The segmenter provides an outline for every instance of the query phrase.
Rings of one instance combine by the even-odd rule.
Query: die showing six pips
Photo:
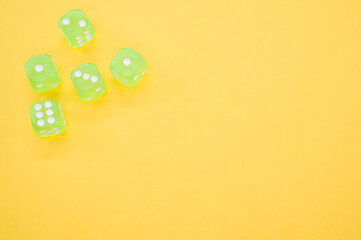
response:
[[[33,127],[36,134],[43,137],[52,136],[59,134],[65,131],[66,127],[66,123],[65,119],[60,103],[56,100],[44,100],[36,103],[31,106],[30,112],[30,116]]]
[[[66,124],[64,114],[59,102],[56,100],[43,100],[32,105],[30,109],[30,116],[34,131],[38,135],[42,137],[47,137],[56,135],[64,132],[66,128]],[[137,85],[145,73],[147,68],[147,62],[140,54],[133,50],[128,48],[123,48],[115,56],[112,61],[109,69],[114,78],[127,86],[132,87]],[[61,82],[60,75],[52,57],[46,54],[41,54],[28,60],[25,65],[25,70],[31,85],[36,92],[45,92],[58,86]],[[74,48],[80,48],[92,40],[96,32],[92,24],[86,15],[80,10],[75,9],[70,11],[62,16],[58,23],[59,27],[71,46]],[[94,63],[86,63],[75,68],[70,75],[74,86],[82,101],[89,101],[97,98],[103,95],[107,89],[102,77],[98,69]]]

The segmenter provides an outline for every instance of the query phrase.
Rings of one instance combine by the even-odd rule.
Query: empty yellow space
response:
[[[66,0],[56,1],[34,0],[1,0],[0,5],[0,215],[0,240],[238,240],[242,239],[271,240],[326,239],[361,240],[361,1],[357,0],[116,0]],[[67,129],[64,135],[48,139],[38,137],[32,129],[29,113],[31,104],[44,99],[56,99],[61,103],[67,122]],[[140,53],[148,62],[148,71],[136,88],[129,88],[115,80],[109,71],[110,61],[121,48],[131,48]],[[24,63],[37,54],[50,54],[57,65],[62,79],[61,85],[53,90],[39,94],[32,89],[25,73]],[[81,9],[89,18],[97,32],[93,40],[81,50],[71,48],[57,25],[61,15],[72,9]],[[91,61],[97,65],[108,89],[104,96],[91,102],[81,102],[70,79],[70,73],[75,67]]]

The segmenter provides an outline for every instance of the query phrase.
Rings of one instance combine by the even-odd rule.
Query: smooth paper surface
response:
[[[176,240],[302,239],[351,240],[361,239],[361,4],[358,0],[263,1],[259,0],[186,0],[180,1],[158,0],[108,0],[98,1],[64,0],[60,1],[20,0],[2,0],[0,4],[0,82],[0,240]],[[63,107],[68,129],[63,135],[49,139],[39,138],[32,129],[29,113],[31,104],[44,99],[57,99]],[[123,48],[130,48],[140,53],[148,62],[148,71],[135,89],[124,86],[111,76],[109,66],[116,53]],[[50,54],[58,67],[62,81],[60,86],[51,91],[39,94],[32,90],[23,66],[28,59],[39,54]],[[75,67],[91,61],[98,66],[108,90],[104,96],[91,102],[81,102],[70,79],[70,73]],[[72,49],[57,25],[61,16],[72,9],[82,9],[97,30],[94,39],[82,49]]]

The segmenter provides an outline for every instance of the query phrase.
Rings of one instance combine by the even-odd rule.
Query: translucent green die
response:
[[[53,136],[62,133],[66,128],[66,124],[63,112],[60,105],[58,101],[54,100],[46,100],[35,103],[31,108],[30,113],[31,120],[35,133],[42,137]]]
[[[100,73],[98,69],[95,64],[91,63],[88,63],[81,65],[74,69],[71,74],[71,78],[76,89],[82,101],[89,101],[93,99],[97,98],[105,93],[107,89]]]
[[[122,83],[130,87],[134,87],[138,84],[145,73],[147,68],[147,62],[140,54],[133,50],[128,48],[126,48],[119,51],[113,59],[110,66],[110,71],[115,78]]]
[[[42,92],[47,91],[58,86],[61,82],[60,76],[54,61],[50,55],[42,54],[29,59],[25,65],[25,70],[29,80],[34,90],[38,92]]]
[[[96,32],[92,24],[86,15],[80,10],[72,10],[67,13],[59,20],[58,24],[64,35],[67,39],[70,44],[73,48],[77,48],[81,47],[90,41],[94,36]]]

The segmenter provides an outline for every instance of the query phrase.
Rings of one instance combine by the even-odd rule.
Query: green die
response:
[[[67,39],[70,44],[73,48],[77,48],[81,47],[90,41],[94,36],[96,32],[92,24],[86,15],[80,10],[72,10],[62,16],[58,23],[59,26],[64,35]]]
[[[54,100],[43,100],[32,105],[30,112],[31,121],[36,134],[42,137],[53,136],[62,133],[66,128],[66,124],[63,112],[60,105],[58,101]]]
[[[147,62],[140,54],[133,50],[128,48],[126,48],[119,51],[113,59],[110,66],[110,71],[115,78],[122,83],[130,87],[134,87],[138,84],[145,73],[147,68]]]
[[[107,89],[105,84],[99,71],[95,64],[91,63],[87,63],[82,65],[81,65],[74,69],[71,74],[71,78],[77,92],[80,97],[82,101],[89,101],[93,99],[97,98],[105,93]]]
[[[61,82],[60,76],[54,61],[50,55],[42,54],[29,59],[25,65],[25,70],[28,78],[34,90],[38,92],[42,92],[47,91],[58,86]]]

